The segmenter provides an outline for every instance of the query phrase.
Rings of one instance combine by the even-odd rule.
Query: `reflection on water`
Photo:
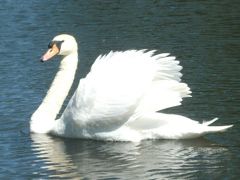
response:
[[[33,141],[32,147],[35,154],[36,154],[37,158],[34,163],[37,164],[42,164],[41,169],[45,169],[48,171],[53,172],[51,173],[54,178],[54,174],[60,174],[60,177],[73,177],[78,176],[76,172],[76,169],[71,159],[67,154],[65,151],[66,147],[64,143],[64,142],[59,139],[55,139],[52,137],[45,135],[32,134],[31,137]],[[36,172],[36,174],[38,173],[40,172]],[[40,174],[41,176],[41,171]]]
[[[94,179],[101,178],[138,178],[142,177],[149,178],[194,178],[198,173],[202,176],[205,174],[213,174],[213,177],[221,177],[222,175],[219,169],[225,166],[222,156],[229,155],[229,150],[204,139],[180,141],[145,141],[139,144],[123,142],[122,143],[79,140],[73,140],[61,139],[44,135],[31,134],[32,142],[32,147],[37,157],[35,161],[36,164],[42,164],[41,168],[51,172],[51,177],[60,178],[78,177]]]

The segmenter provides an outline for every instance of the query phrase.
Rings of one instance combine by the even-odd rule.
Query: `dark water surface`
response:
[[[226,0],[200,1],[195,2],[178,0],[172,1],[145,0],[133,1],[65,1],[61,0],[53,1],[2,0],[0,8],[1,25],[0,30],[0,93],[0,179],[69,179],[195,179],[238,179],[240,175],[240,124],[240,86],[239,82],[240,72],[240,1],[234,0],[230,1]],[[29,130],[29,120],[31,115],[41,102],[57,70],[59,63],[57,59],[46,64],[39,64],[39,58],[46,49],[48,42],[56,35],[61,33],[69,33],[75,36],[80,44],[79,53],[80,63],[77,79],[86,75],[96,57],[111,50],[142,49],[156,49],[160,52],[170,52],[177,56],[183,66],[183,80],[188,83],[193,92],[193,98],[184,99],[183,106],[167,110],[168,112],[181,114],[197,120],[210,119],[217,116],[221,119],[215,124],[235,124],[233,128],[222,134],[209,135],[199,139],[180,141],[157,140],[153,141],[144,141],[139,144],[90,141],[73,139],[63,139],[41,135],[30,135]],[[74,90],[79,80],[77,80],[73,88]]]

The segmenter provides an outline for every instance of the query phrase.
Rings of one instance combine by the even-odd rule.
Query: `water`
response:
[[[34,1],[18,0],[14,1],[2,0],[0,10],[1,23],[0,32],[1,36],[0,47],[0,94],[0,179],[103,179],[237,179],[240,175],[239,169],[240,165],[239,116],[240,99],[239,70],[239,59],[240,23],[239,19],[240,5],[239,1],[200,1],[196,2],[180,1],[150,1],[146,0],[132,1],[65,1],[61,0],[53,1]],[[29,134],[29,120],[31,115],[41,102],[57,70],[59,63],[57,59],[44,64],[39,64],[39,58],[46,49],[50,39],[60,33],[69,33],[75,36],[80,44],[80,64],[77,79],[85,76],[94,60],[99,54],[114,50],[139,49],[156,49],[160,52],[170,52],[177,56],[183,66],[183,80],[188,83],[193,92],[193,97],[184,100],[183,106],[167,110],[167,112],[182,114],[199,121],[217,116],[221,119],[215,124],[235,124],[233,128],[222,134],[209,135],[199,139],[180,141],[159,140],[153,141],[144,141],[140,144],[130,143],[103,142],[72,139],[63,139],[42,135]],[[73,89],[77,86],[76,80]]]

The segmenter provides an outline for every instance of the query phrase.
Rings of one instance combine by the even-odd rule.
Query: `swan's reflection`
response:
[[[207,173],[215,173],[217,176],[219,168],[224,166],[224,162],[221,161],[224,154],[228,153],[227,149],[203,139],[179,141],[169,141],[165,140],[153,141],[144,141],[138,144],[134,143],[122,143],[91,141],[84,140],[62,139],[44,135],[33,134],[31,137],[33,141],[32,145],[33,149],[36,153],[38,161],[35,163],[42,163],[42,169],[46,169],[50,177],[66,178],[81,177],[93,179],[102,178],[121,178],[123,177],[127,179],[140,178],[185,178],[195,177],[196,172]]]
[[[66,178],[73,177],[77,177],[79,176],[77,172],[76,173],[76,168],[72,162],[71,158],[65,151],[66,145],[65,147],[64,141],[61,140],[44,134],[31,134],[31,138],[33,142],[32,144],[32,148],[35,153],[37,157],[35,163],[41,166],[40,167],[41,171],[34,173],[39,175],[43,175],[47,174],[47,176],[52,177],[61,177]]]

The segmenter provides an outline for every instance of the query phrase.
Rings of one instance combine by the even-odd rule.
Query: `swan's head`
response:
[[[61,55],[66,56],[77,52],[78,46],[77,48],[77,43],[74,37],[70,35],[66,34],[62,34],[53,38],[53,40],[49,43],[47,52],[42,56],[41,61],[44,62],[50,59],[56,55]]]

